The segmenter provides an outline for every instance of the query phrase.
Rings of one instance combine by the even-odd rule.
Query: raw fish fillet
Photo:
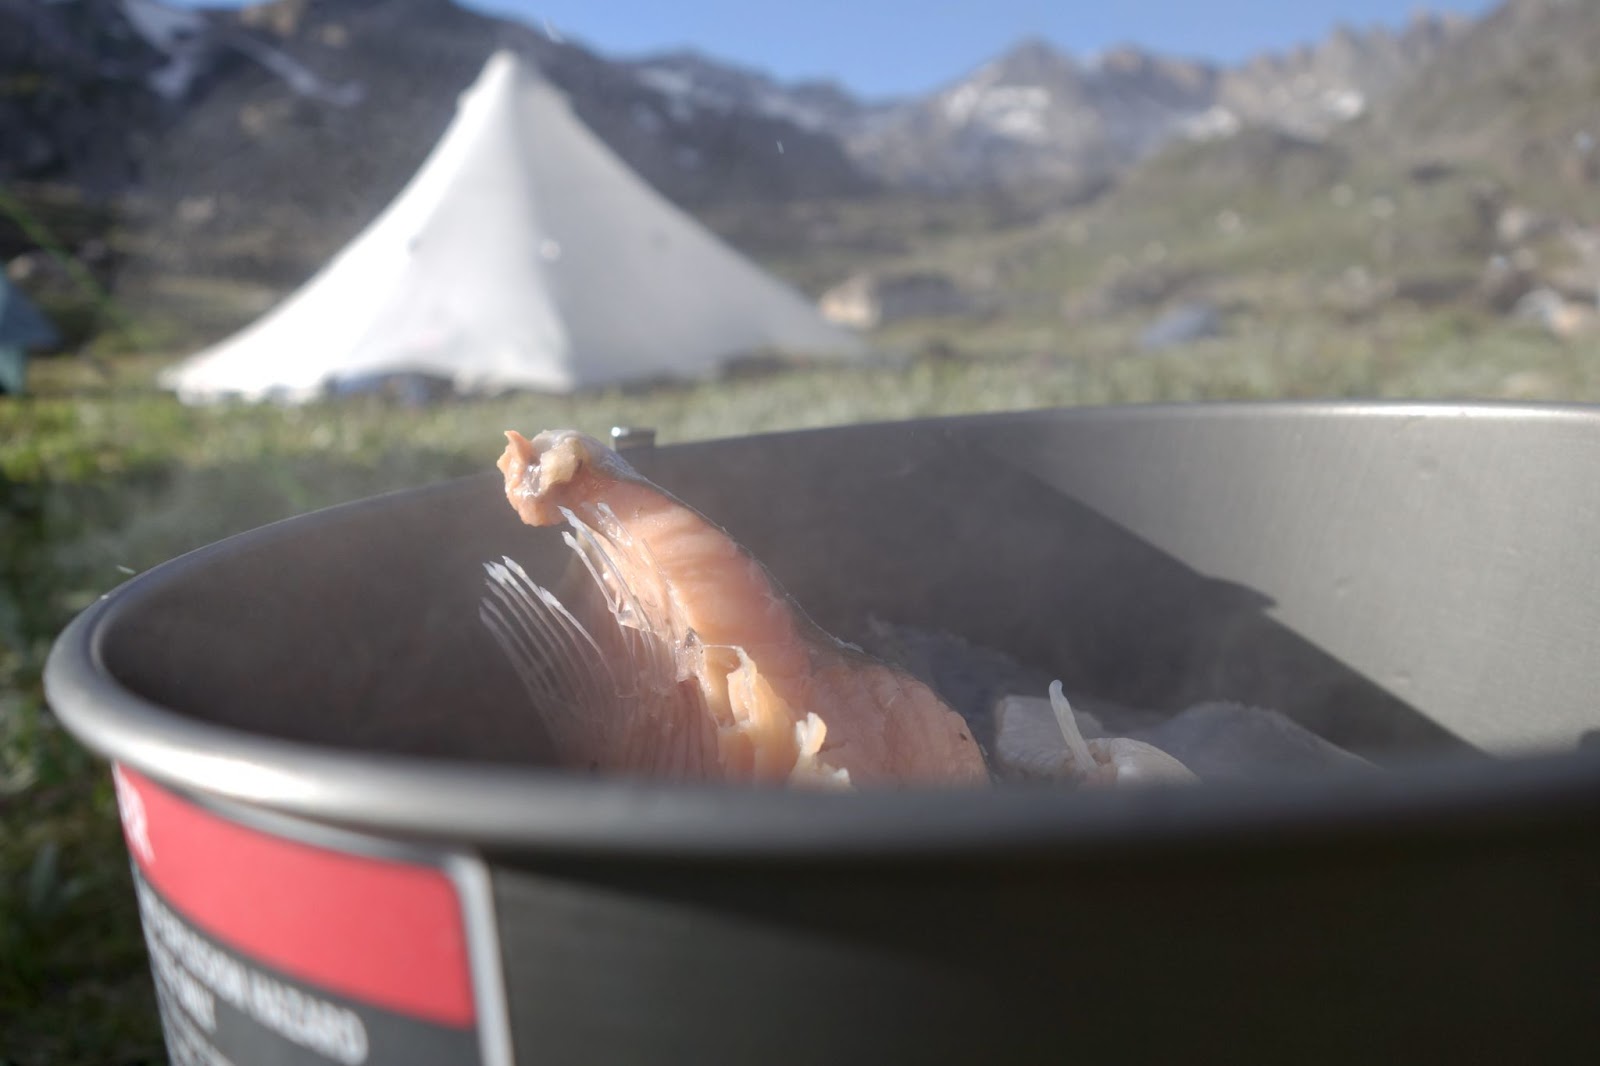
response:
[[[603,610],[589,610],[528,583],[540,634],[525,678],[548,697],[545,717],[564,763],[589,769],[695,781],[763,782],[830,787],[989,784],[990,771],[967,723],[924,683],[833,638],[809,621],[756,560],[713,522],[642,477],[606,445],[574,431],[546,431],[530,440],[512,430],[499,464],[508,501],[525,523],[537,527],[567,526],[566,537],[589,574],[588,588],[603,596]]]

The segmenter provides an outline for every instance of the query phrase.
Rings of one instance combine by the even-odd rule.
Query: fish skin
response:
[[[592,437],[570,430],[547,430],[530,439],[512,430],[497,465],[504,477],[507,501],[526,524],[537,527],[571,525],[571,518],[596,531],[611,562],[644,616],[620,620],[668,646],[679,676],[647,678],[641,690],[666,696],[589,712],[640,715],[645,719],[593,734],[629,736],[626,746],[564,753],[571,763],[696,780],[779,783],[824,788],[990,784],[989,768],[965,720],[924,683],[829,636],[806,617],[753,556],[710,520],[638,474],[622,457]],[[640,728],[679,740],[660,756],[640,741]]]

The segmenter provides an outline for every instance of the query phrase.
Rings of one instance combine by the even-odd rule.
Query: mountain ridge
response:
[[[495,48],[516,50],[563,91],[584,123],[644,179],[749,255],[813,295],[857,272],[931,266],[1014,305],[1079,307],[1085,290],[1170,292],[1162,278],[1236,278],[1263,267],[1285,292],[1306,278],[1371,293],[1462,294],[1486,278],[1498,307],[1535,282],[1580,289],[1578,257],[1594,257],[1584,227],[1600,217],[1600,124],[1592,120],[1592,91],[1600,82],[1600,8],[1554,0],[1510,0],[1477,21],[1423,15],[1400,29],[1339,30],[1317,44],[1224,67],[1124,46],[1083,58],[1028,39],[930,94],[902,102],[864,101],[829,82],[784,83],[761,71],[685,50],[616,59],[526,24],[483,17],[446,0],[287,0],[205,17],[217,32],[180,46],[137,34],[117,12],[147,0],[65,0],[44,20],[29,0],[0,0],[0,64],[15,63],[18,12],[29,52],[0,97],[0,141],[31,147],[0,161],[37,167],[28,178],[111,199],[110,223],[74,222],[72,247],[91,237],[120,257],[119,294],[206,331],[233,328],[305,278],[367,224],[410,178],[453,116],[455,100]],[[32,247],[0,217],[0,260]]]
[[[1228,67],[1121,46],[1087,58],[1069,55],[1041,38],[1028,38],[932,92],[900,100],[868,101],[830,80],[781,81],[759,70],[689,49],[616,58],[520,21],[479,14],[448,0],[276,0],[240,9],[175,9],[153,0],[70,0],[41,6],[26,0],[0,0],[0,36],[28,43],[0,60],[37,78],[96,85],[119,79],[159,97],[104,114],[59,108],[29,128],[17,99],[0,100],[0,138],[27,150],[0,160],[0,178],[60,178],[98,192],[148,183],[149,142],[168,138],[188,160],[236,159],[270,134],[281,142],[280,154],[327,159],[326,145],[307,126],[335,127],[350,151],[373,159],[357,169],[390,175],[402,161],[413,165],[448,119],[449,106],[494,47],[512,47],[570,95],[581,116],[630,164],[670,197],[689,206],[717,198],[845,195],[903,186],[938,189],[1006,188],[1116,174],[1175,138],[1229,136],[1244,124],[1269,124],[1314,137],[1365,111],[1369,99],[1388,91],[1464,29],[1462,21],[1424,14],[1400,29],[1342,30],[1322,42]],[[84,161],[51,140],[51,129],[91,127],[98,121],[112,143],[127,128],[125,159]],[[339,117],[352,110],[376,131],[364,143],[360,127]],[[289,112],[300,122],[274,121]]]

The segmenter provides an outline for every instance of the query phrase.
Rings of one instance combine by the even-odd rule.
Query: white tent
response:
[[[249,327],[168,371],[162,383],[190,402],[231,396],[300,402],[345,382],[395,374],[418,374],[447,379],[462,393],[524,388],[551,391],[645,379],[708,375],[734,356],[765,350],[818,356],[856,354],[860,339],[826,322],[802,296],[761,271],[647,186],[581,124],[562,95],[504,51],[492,56],[443,137],[409,185],[373,223],[302,288]]]

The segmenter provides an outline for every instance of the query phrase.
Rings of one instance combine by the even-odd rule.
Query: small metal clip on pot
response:
[[[641,427],[613,426],[609,432],[613,449],[619,451],[643,448],[653,448],[655,444],[656,432],[655,428]]]

